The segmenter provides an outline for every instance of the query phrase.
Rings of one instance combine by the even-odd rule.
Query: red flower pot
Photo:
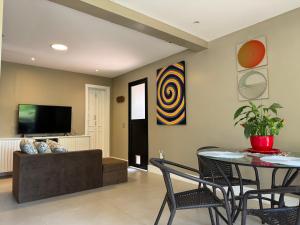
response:
[[[254,150],[262,152],[268,151],[272,150],[274,141],[274,136],[251,136],[250,139],[251,145]]]

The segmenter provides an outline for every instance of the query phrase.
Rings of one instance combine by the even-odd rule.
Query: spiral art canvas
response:
[[[157,71],[157,124],[162,125],[182,125],[186,124],[186,109],[185,86],[185,62],[184,61],[162,68]]]

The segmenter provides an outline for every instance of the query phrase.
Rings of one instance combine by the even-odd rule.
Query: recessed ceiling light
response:
[[[54,50],[61,51],[67,51],[68,49],[68,47],[66,45],[62,44],[52,44],[51,46]]]
[[[35,61],[36,60],[35,57],[31,57],[31,61]]]

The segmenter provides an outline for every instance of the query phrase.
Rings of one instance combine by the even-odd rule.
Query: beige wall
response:
[[[3,39],[2,37],[3,33],[2,35],[3,29],[3,7],[4,1],[2,0],[0,0],[0,49],[2,49],[2,39]],[[1,77],[1,63],[0,65],[0,79]],[[0,56],[0,63],[1,61],[1,54]]]
[[[111,79],[75,73],[17,64],[5,62],[2,62],[2,76],[0,80],[0,137],[12,137],[16,136],[17,107],[18,103],[24,103],[58,105],[72,106],[73,111],[72,116],[72,132],[75,134],[84,134],[85,120],[85,84],[91,84],[107,86],[111,86]]]
[[[114,91],[112,96],[126,95],[126,102],[118,105],[114,100],[112,120],[113,125],[112,154],[117,157],[126,158],[128,153],[127,102],[127,88],[128,82],[148,76],[149,86],[149,139],[150,157],[158,156],[158,149],[164,150],[167,158],[183,163],[196,166],[195,150],[200,146],[213,145],[235,148],[249,148],[249,142],[243,136],[242,128],[233,128],[233,114],[236,108],[246,103],[237,101],[237,78],[235,54],[236,45],[240,42],[249,38],[265,35],[268,42],[268,51],[270,86],[270,99],[262,101],[265,105],[274,102],[279,102],[285,107],[280,115],[286,119],[286,126],[276,140],[275,147],[293,151],[300,151],[299,127],[300,123],[299,107],[300,93],[300,65],[299,61],[300,43],[300,8],[287,14],[272,19],[216,40],[209,44],[209,49],[200,53],[184,52],[144,67],[113,80]],[[156,126],[156,90],[155,81],[157,68],[181,61],[186,60],[186,87],[187,109],[187,126]],[[122,123],[127,124],[124,129]]]

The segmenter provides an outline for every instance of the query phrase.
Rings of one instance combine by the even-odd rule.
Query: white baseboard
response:
[[[176,175],[173,175],[172,173],[171,178],[182,181],[195,185],[198,185],[198,183],[194,181],[180,177]],[[148,172],[160,175],[162,175],[161,170],[156,167],[152,165],[148,165]]]
[[[289,196],[285,196],[285,198],[287,206],[292,206],[299,205],[299,199],[294,197]],[[171,179],[172,177],[173,179],[185,182],[198,186],[198,183],[181,177],[175,175],[171,175]],[[162,174],[160,170],[156,167],[152,165],[148,165],[148,172],[160,175],[162,176]],[[233,190],[236,195],[238,195],[240,191],[239,187],[235,186],[234,188],[233,186]],[[244,186],[244,191],[254,190],[255,189],[248,186]],[[264,201],[264,204],[270,204],[270,202],[268,201]],[[265,195],[263,196],[269,198],[272,196],[270,195]],[[279,195],[275,195],[275,199],[279,199]]]
[[[3,178],[13,177],[12,176],[12,172],[2,172],[4,173],[0,173],[0,179]]]
[[[128,160],[126,159],[116,157],[112,156],[109,157],[112,158],[124,161],[128,162]]]
[[[148,172],[149,171],[141,168],[140,168],[132,166],[130,166],[128,167],[136,170],[139,170],[144,172]]]

